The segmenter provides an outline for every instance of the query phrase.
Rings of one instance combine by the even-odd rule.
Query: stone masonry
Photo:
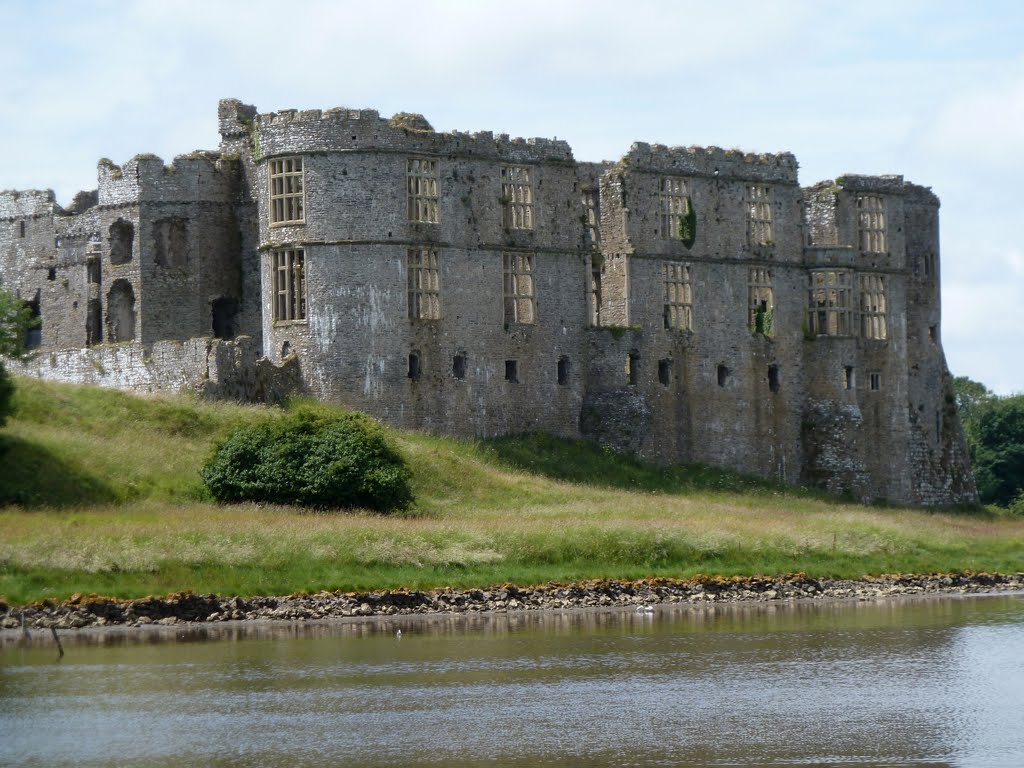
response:
[[[397,426],[470,437],[536,430],[593,440],[661,463],[700,462],[855,496],[927,505],[967,502],[977,499],[940,340],[938,198],[899,176],[846,176],[801,189],[794,155],[636,144],[616,163],[577,162],[566,142],[464,132],[438,133],[419,115],[342,108],[262,114],[234,99],[219,103],[220,150],[180,156],[171,165],[141,155],[120,166],[100,160],[97,191],[81,193],[64,209],[49,191],[0,192],[0,284],[29,304],[42,323],[27,341],[40,352],[22,373],[146,392],[192,390],[214,397],[271,401],[297,390],[368,413]]]

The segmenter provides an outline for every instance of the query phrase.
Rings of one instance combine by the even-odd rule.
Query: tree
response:
[[[33,318],[30,308],[23,302],[12,296],[0,287],[0,426],[4,425],[11,409],[11,402],[14,386],[3,364],[3,358],[22,360],[27,359],[30,355],[25,345],[27,331],[38,324],[38,318]]]
[[[969,449],[980,500],[985,503],[995,504],[1016,509],[1024,504],[1024,395],[1001,397],[994,394],[982,384],[965,377],[955,377],[954,382],[958,407]]]

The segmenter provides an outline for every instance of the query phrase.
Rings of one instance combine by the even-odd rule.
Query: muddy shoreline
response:
[[[555,583],[526,587],[507,584],[484,589],[391,590],[387,591],[299,593],[281,597],[230,597],[190,592],[128,600],[91,595],[75,595],[65,601],[44,601],[22,606],[0,605],[0,632],[7,633],[33,629],[81,629],[97,627],[123,627],[199,625],[244,621],[315,621],[341,618],[508,612],[634,606],[640,610],[659,605],[686,604],[723,604],[825,599],[860,600],[906,595],[973,594],[1024,590],[1024,572],[1012,574],[971,573],[967,574],[891,575],[854,580],[815,579],[799,574],[776,577],[699,577],[687,580],[660,578],[634,581],[604,580],[565,584]]]

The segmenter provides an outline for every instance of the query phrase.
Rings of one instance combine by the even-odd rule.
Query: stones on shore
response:
[[[64,602],[47,600],[19,607],[8,605],[0,626],[4,630],[20,630],[22,615],[28,629],[74,629],[93,626],[127,625],[131,626],[254,620],[302,621],[365,616],[559,609],[633,607],[684,603],[703,604],[833,598],[859,600],[929,593],[971,593],[1024,590],[1024,574],[977,574],[895,575],[853,580],[817,580],[798,573],[779,577],[698,577],[687,580],[656,578],[635,581],[599,580],[568,584],[552,583],[528,588],[507,584],[487,589],[415,591],[402,590],[355,593],[337,592],[299,593],[283,597],[224,597],[212,594],[200,595],[188,592],[130,600],[76,594]]]

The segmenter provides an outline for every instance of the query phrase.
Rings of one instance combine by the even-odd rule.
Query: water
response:
[[[388,620],[308,625],[217,626],[186,632],[175,628],[83,634],[65,640],[66,657],[59,661],[51,638],[40,633],[26,644],[9,637],[0,646],[0,765],[247,766],[642,766],[696,765],[1024,766],[1024,595],[877,602],[661,608],[651,616],[624,611]]]

